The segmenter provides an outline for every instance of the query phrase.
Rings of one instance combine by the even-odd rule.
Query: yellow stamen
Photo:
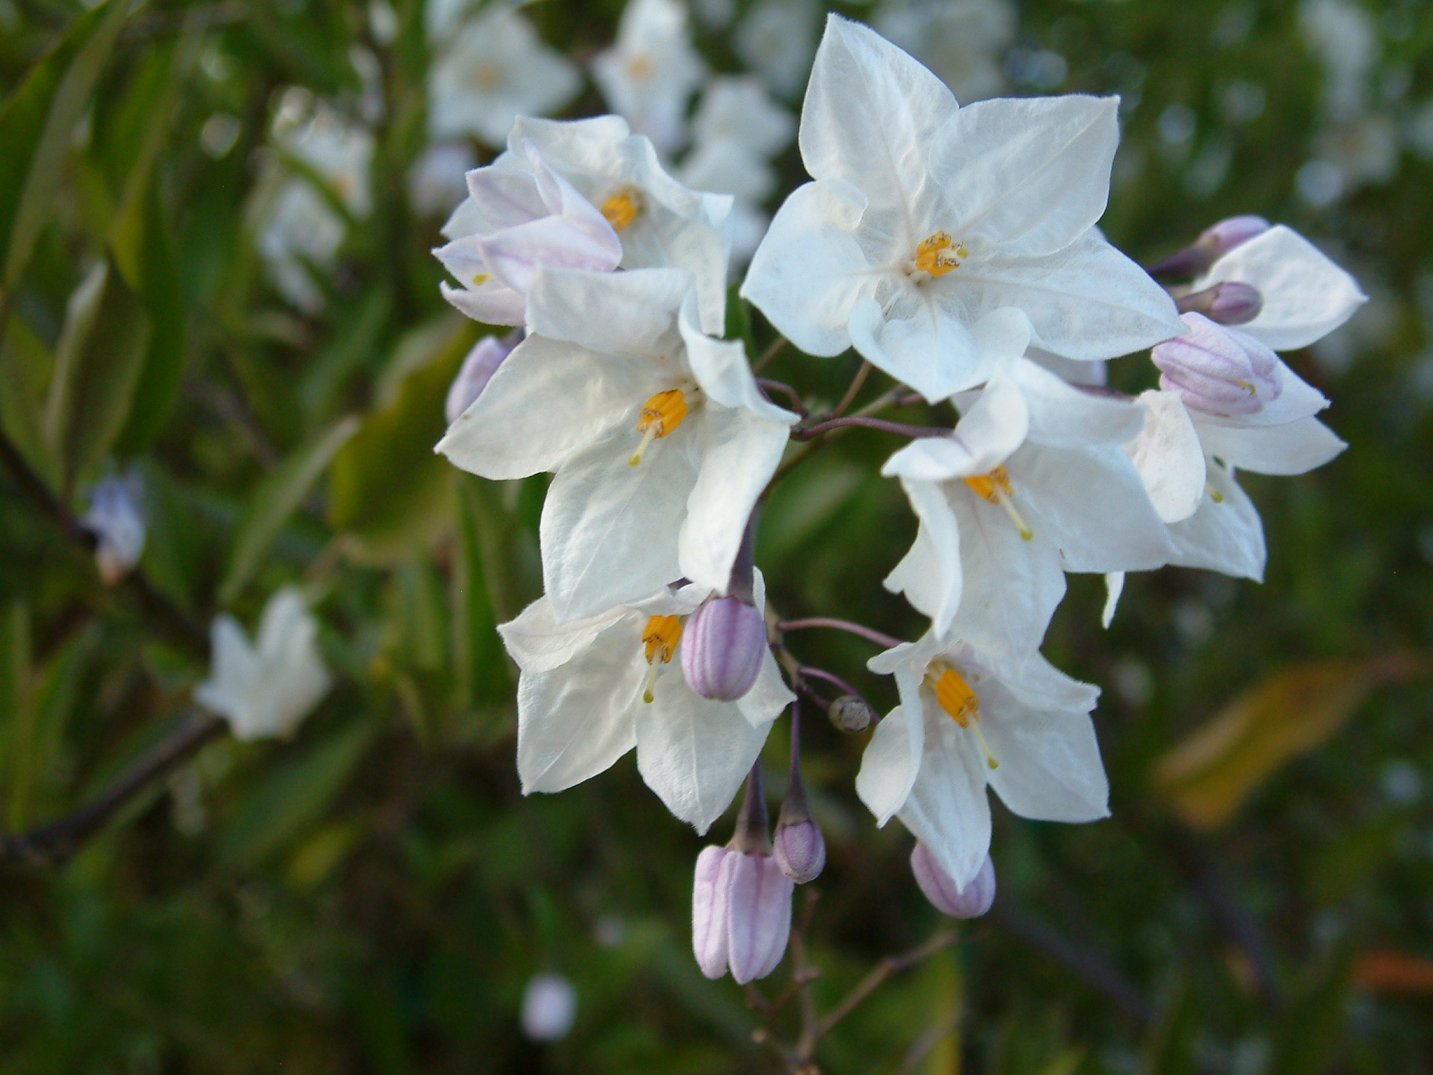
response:
[[[679,616],[657,615],[649,618],[643,630],[642,639],[645,657],[650,667],[644,678],[642,696],[644,703],[650,704],[654,699],[654,688],[659,666],[671,662],[683,630],[683,621]]]
[[[643,51],[633,55],[626,65],[626,72],[630,78],[640,80],[648,77],[653,73],[654,64],[650,56]]]
[[[1000,506],[1007,514],[1015,525],[1022,539],[1027,541],[1032,540],[1033,532],[1015,507],[1013,501],[1013,486],[1007,469],[1002,464],[986,474],[962,479],[972,491],[990,503]]]
[[[939,277],[960,266],[962,259],[968,258],[969,252],[965,244],[956,242],[948,232],[936,231],[918,244],[914,261],[914,268],[933,277]]]
[[[688,413],[688,404],[682,389],[671,389],[654,394],[643,405],[635,428],[644,435],[637,449],[629,459],[629,464],[634,467],[639,465],[644,453],[653,440],[666,437],[680,425]]]
[[[634,222],[641,209],[641,199],[636,189],[629,188],[606,199],[600,207],[600,212],[616,232],[622,232]]]
[[[477,273],[472,276],[471,281],[472,285],[476,287],[480,287],[488,281],[491,277],[491,273]]]
[[[940,707],[962,728],[973,732],[982,750],[988,767],[993,771],[999,765],[984,736],[979,723],[980,700],[967,682],[954,668],[942,661],[935,661],[928,666],[925,677],[925,685],[933,692]]]
[[[1223,494],[1217,489],[1210,484],[1206,483],[1205,489],[1212,501],[1217,504],[1222,503],[1225,499]]]

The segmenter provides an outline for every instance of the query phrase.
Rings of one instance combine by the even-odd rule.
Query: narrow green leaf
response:
[[[34,772],[33,748],[35,737],[35,717],[29,681],[31,654],[30,628],[28,609],[18,602],[0,612],[0,719],[4,720],[5,742],[8,770],[5,774],[6,821],[12,831],[26,827]]]
[[[0,188],[0,248],[5,251],[0,283],[7,291],[15,285],[26,265],[35,242],[53,206],[71,139],[124,20],[128,0],[109,0],[79,18],[54,51],[36,65],[0,113]]]
[[[45,434],[63,463],[66,488],[72,488],[76,478],[101,465],[127,421],[149,337],[149,323],[141,303],[109,262],[99,264],[72,294],[56,355],[56,366],[46,407]]]
[[[511,698],[512,684],[508,663],[496,630],[497,621],[489,584],[490,578],[503,572],[501,566],[489,571],[480,537],[480,526],[497,524],[497,519],[482,517],[472,487],[477,484],[465,482],[458,498],[458,552],[452,577],[453,652],[458,707],[466,709],[480,702]]]
[[[220,604],[230,604],[249,580],[264,554],[268,551],[286,520],[298,507],[338,451],[360,427],[356,416],[347,416],[300,447],[260,483],[251,496],[239,526],[219,591]]]
[[[55,357],[25,321],[17,317],[11,321],[0,345],[0,367],[4,372],[0,379],[0,426],[30,464],[48,485],[55,488],[61,480],[60,460],[47,437],[44,426],[46,387],[52,376],[55,365]]]

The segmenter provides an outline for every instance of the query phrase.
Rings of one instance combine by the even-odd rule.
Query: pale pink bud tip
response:
[[[681,648],[683,673],[689,686],[697,695],[714,700],[733,701],[744,696],[754,684],[767,648],[766,628],[762,615],[752,604],[735,597],[713,597],[704,602],[686,621]]]
[[[1189,408],[1217,416],[1257,414],[1282,391],[1280,363],[1276,355],[1260,342],[1239,331],[1222,327],[1197,313],[1185,313],[1180,317],[1189,332],[1152,348],[1152,359],[1162,373],[1160,385],[1163,390],[1177,392]]]
[[[1182,296],[1176,302],[1180,312],[1198,312],[1220,324],[1229,325],[1245,324],[1257,317],[1262,308],[1262,294],[1254,287],[1243,282],[1226,281],[1205,289]]]
[[[802,820],[778,824],[774,838],[773,857],[782,873],[795,883],[802,884],[812,881],[823,871],[826,859],[826,850],[820,827],[808,817]]]
[[[941,913],[964,919],[980,917],[990,910],[996,894],[996,881],[992,860],[987,853],[977,873],[962,889],[940,865],[931,851],[924,843],[918,842],[911,856],[911,867],[918,885],[925,896]]]
[[[478,341],[466,358],[447,395],[445,405],[445,413],[448,423],[452,424],[481,394],[494,373],[522,339],[523,333],[519,331],[502,337],[488,336]]]
[[[1199,244],[1210,250],[1214,260],[1246,242],[1269,230],[1271,226],[1268,220],[1256,215],[1240,215],[1221,220],[1200,234]]]
[[[576,990],[566,978],[553,973],[539,973],[529,980],[524,992],[521,1008],[521,1024],[526,1037],[535,1042],[556,1041],[566,1036],[575,1021],[577,1002]]]
[[[693,897],[693,950],[700,968],[708,978],[717,978],[728,970],[739,985],[770,974],[782,958],[789,938],[793,882],[782,874],[771,856],[747,854],[734,849],[709,847],[698,856]]]

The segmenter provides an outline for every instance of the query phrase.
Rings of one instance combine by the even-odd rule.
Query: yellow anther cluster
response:
[[[670,663],[683,630],[683,622],[681,617],[673,615],[656,615],[649,618],[643,630],[642,640],[646,659],[649,664]]]
[[[1002,495],[1007,496],[1013,495],[1013,487],[1007,469],[1002,465],[983,475],[962,479],[967,486],[979,496],[993,504],[1000,504]]]
[[[933,277],[939,277],[960,266],[962,260],[969,257],[969,249],[962,243],[957,243],[949,233],[944,231],[936,231],[918,244],[914,264],[916,269]]]
[[[471,278],[472,285],[476,287],[480,287],[486,283],[491,277],[490,273],[483,272],[474,274]]]
[[[968,728],[972,719],[978,719],[980,706],[978,697],[963,677],[946,663],[937,660],[927,669],[926,681],[932,690],[940,707],[962,728]]]
[[[641,210],[641,201],[638,192],[630,188],[605,199],[599,211],[616,232],[622,232],[633,223]]]
[[[643,434],[642,441],[629,460],[631,466],[638,466],[646,450],[653,440],[668,437],[682,422],[688,414],[688,403],[684,392],[680,389],[670,389],[653,395],[642,406],[636,426],[637,430]]]

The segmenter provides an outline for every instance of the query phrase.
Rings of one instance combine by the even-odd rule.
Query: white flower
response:
[[[466,173],[469,195],[464,223],[472,230],[433,252],[463,287],[440,284],[441,292],[456,308],[474,319],[493,324],[521,325],[525,317],[526,293],[538,268],[546,264],[603,271],[615,269],[623,255],[622,244],[603,213],[547,164],[537,143],[527,138],[492,165]]]
[[[534,1042],[547,1042],[560,1040],[568,1034],[575,1020],[577,1008],[577,993],[571,982],[561,975],[553,973],[539,973],[529,979],[523,994],[520,1019],[524,1034]]]
[[[1099,690],[1063,675],[1036,652],[1016,661],[1000,659],[965,643],[943,644],[929,634],[916,643],[904,643],[870,660],[871,671],[894,674],[901,704],[880,723],[867,748],[857,780],[857,792],[882,825],[898,812],[901,821],[931,852],[942,870],[962,889],[977,878],[990,845],[990,814],[985,787],[992,787],[1015,814],[1032,819],[1077,822],[1107,817],[1108,788],[1090,715]]]
[[[971,101],[995,95],[1004,84],[1000,63],[1016,32],[1016,14],[1007,0],[889,0],[881,4],[872,22],[875,29],[893,43],[911,53],[947,85],[959,100]]]
[[[772,722],[792,699],[768,650],[753,688],[737,702],[708,700],[691,692],[676,661],[684,619],[709,594],[699,587],[689,586],[674,594],[664,587],[654,598],[562,623],[546,596],[528,607],[518,618],[499,628],[510,654],[521,669],[518,692],[518,767],[524,793],[561,791],[604,771],[635,746],[640,775],[674,815],[702,832],[727,808],[758,756]],[[758,574],[756,600],[764,608],[764,588]]]
[[[543,270],[529,293],[529,336],[495,372],[481,396],[449,430],[436,449],[464,469],[488,478],[512,478],[555,469],[542,517],[541,547],[547,592],[560,617],[582,616],[644,596],[680,576],[724,592],[751,509],[779,461],[795,416],[768,402],[756,387],[741,344],[712,339],[698,331],[690,275],[677,270],[646,270],[606,274]]]
[[[198,702],[229,720],[233,734],[240,739],[288,736],[330,688],[331,678],[322,663],[315,643],[318,625],[299,594],[293,589],[282,589],[271,598],[263,613],[256,646],[252,646],[238,624],[225,613],[215,619],[211,632],[212,663],[210,677],[195,690]]]
[[[407,186],[410,202],[417,213],[426,216],[448,213],[455,204],[468,196],[465,176],[477,163],[469,145],[464,142],[428,146],[418,157],[407,174]]]
[[[1117,137],[1116,100],[1081,97],[985,101],[960,109],[947,88],[917,62],[866,28],[832,15],[817,55],[801,115],[799,145],[813,181],[797,189],[781,207],[753,261],[742,291],[797,346],[811,354],[836,355],[852,345],[873,364],[935,401],[988,379],[1003,360],[1022,353],[1027,343],[1069,358],[1095,361],[1145,347],[1179,332],[1173,301],[1145,272],[1105,241],[1094,226],[1105,207]]]
[[[1172,555],[1165,526],[1145,493],[1139,474],[1122,448],[1143,428],[1142,407],[1131,401],[1074,387],[1032,362],[1017,359],[996,375],[980,393],[957,398],[965,413],[949,437],[920,438],[890,458],[881,473],[899,477],[921,523],[915,545],[885,581],[889,590],[904,591],[914,607],[932,617],[932,633],[943,638],[959,613],[963,636],[1019,652],[1036,647],[1065,588],[1063,573],[1156,568]]]
[[[96,538],[95,557],[101,578],[106,586],[114,586],[137,565],[144,549],[147,528],[142,505],[142,494],[137,474],[111,476],[98,483],[90,493],[90,505],[83,519],[84,524]]]
[[[1190,291],[1200,291],[1224,282],[1246,283],[1258,290],[1263,301],[1259,315],[1237,328],[1273,350],[1291,350],[1308,346],[1342,325],[1367,298],[1353,278],[1298,233],[1283,225],[1276,225],[1221,255],[1204,275],[1192,282]]]
[[[631,124],[633,130],[645,135],[663,152],[670,152],[686,141],[685,118],[687,100],[706,75],[704,65],[692,48],[684,6],[677,0],[629,0],[619,23],[616,45],[598,54],[593,61],[593,74],[608,103]]]
[[[490,146],[502,146],[517,115],[546,115],[569,103],[582,85],[578,69],[561,54],[543,45],[530,23],[515,11],[497,4],[476,20],[464,24],[452,41],[439,54],[430,74],[428,119],[431,136],[438,141],[473,134]]]
[[[734,43],[737,51],[750,67],[757,71],[774,91],[785,98],[793,98],[801,88],[803,78],[809,70],[816,43],[819,9],[814,0],[764,0],[750,6],[737,28]]]

